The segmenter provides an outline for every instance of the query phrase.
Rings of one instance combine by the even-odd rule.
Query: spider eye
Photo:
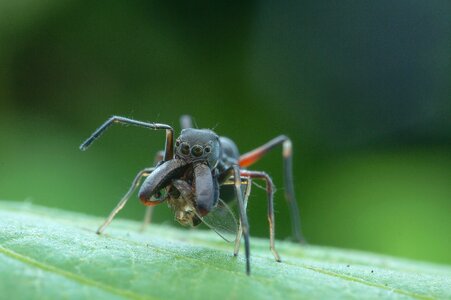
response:
[[[179,150],[183,153],[181,154],[187,155],[189,154],[190,148],[188,144],[186,143],[182,143],[181,148],[181,150]]]
[[[203,148],[201,146],[197,145],[196,145],[192,147],[191,152],[194,156],[198,157],[202,155],[203,153]]]
[[[180,141],[177,140],[175,144],[176,148],[177,147],[180,145]]]
[[[204,150],[207,154],[208,153],[212,150],[211,149],[208,145],[207,148],[206,146]]]

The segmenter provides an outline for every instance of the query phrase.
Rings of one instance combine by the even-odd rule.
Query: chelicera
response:
[[[145,168],[138,173],[132,183],[130,188],[97,231],[100,235],[111,222],[115,216],[124,206],[137,187],[140,186],[138,194],[141,202],[148,207],[145,215],[144,226],[149,223],[155,205],[166,202],[173,211],[176,220],[182,225],[194,227],[203,222],[213,229],[227,240],[222,233],[223,228],[215,225],[216,219],[221,218],[225,215],[231,220],[230,224],[236,223],[226,203],[236,199],[238,206],[239,218],[236,232],[234,255],[238,255],[241,238],[244,237],[246,262],[246,273],[250,274],[249,226],[246,210],[248,200],[253,180],[263,180],[266,184],[266,189],[268,204],[268,217],[270,233],[270,248],[277,262],[281,262],[280,256],[275,248],[275,230],[273,202],[274,186],[271,178],[267,173],[259,171],[253,171],[246,169],[260,159],[268,152],[279,145],[283,145],[284,177],[285,196],[290,209],[293,234],[296,241],[302,242],[303,238],[301,233],[298,206],[295,198],[292,175],[292,143],[288,137],[281,135],[271,140],[265,144],[240,156],[237,146],[231,139],[219,136],[211,130],[193,128],[191,118],[187,116],[182,116],[181,121],[182,132],[174,141],[174,131],[171,126],[164,124],[143,122],[114,115],[101,126],[80,146],[80,150],[85,150],[111,125],[116,123],[133,125],[166,132],[165,149],[157,153],[154,167]],[[223,193],[226,186],[234,187],[234,195],[229,193]],[[222,208],[225,214],[215,214],[218,208]],[[144,182],[139,186],[144,177]]]

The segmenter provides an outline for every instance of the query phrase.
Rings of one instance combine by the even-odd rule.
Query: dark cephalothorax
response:
[[[185,226],[196,226],[203,222],[227,240],[223,233],[233,227],[236,221],[227,205],[223,200],[231,200],[230,194],[223,192],[226,186],[234,188],[239,214],[239,230],[235,229],[235,248],[234,255],[238,254],[241,237],[245,239],[246,269],[250,274],[249,226],[247,220],[246,207],[253,179],[265,181],[268,200],[268,217],[270,229],[270,247],[276,260],[280,262],[280,258],[275,248],[275,230],[273,204],[273,186],[271,178],[264,172],[250,171],[245,168],[253,164],[277,145],[283,144],[283,150],[285,177],[285,195],[290,207],[294,235],[297,241],[303,241],[300,229],[299,215],[292,182],[291,141],[285,136],[279,136],[258,148],[241,156],[235,143],[226,137],[220,137],[214,132],[208,129],[193,129],[191,119],[188,115],[181,118],[182,130],[180,135],[174,140],[174,132],[171,126],[164,124],[143,122],[121,117],[114,116],[97,129],[80,147],[83,151],[112,124],[119,123],[134,125],[159,130],[166,130],[165,150],[159,153],[156,157],[155,167],[146,168],[139,172],[133,181],[131,187],[118,204],[104,223],[98,230],[99,235],[109,225],[114,217],[123,207],[140,183],[141,179],[145,177],[138,194],[142,203],[148,207],[144,224],[149,224],[153,206],[165,202],[173,210],[176,221]],[[218,208],[222,208],[222,212],[217,214]],[[228,222],[222,222],[223,218],[228,218]]]

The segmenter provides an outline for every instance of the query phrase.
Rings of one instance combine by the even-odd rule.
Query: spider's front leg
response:
[[[250,257],[249,226],[246,209],[246,203],[244,199],[243,194],[241,187],[241,182],[240,169],[238,165],[230,166],[226,171],[219,175],[218,180],[219,184],[222,184],[228,180],[228,179],[233,177],[234,186],[238,204],[239,209],[240,223],[240,231],[237,235],[234,254],[237,253],[237,248],[239,248],[239,240],[241,240],[241,233],[244,237],[245,245],[246,269],[246,273],[250,276]]]
[[[171,126],[165,124],[155,123],[149,123],[118,116],[113,116],[104,123],[84,142],[80,145],[80,149],[84,151],[112,125],[116,123],[128,125],[132,125],[157,130],[166,130],[166,135],[165,150],[162,159],[164,162],[172,159],[174,155],[173,150],[174,131]],[[155,168],[146,168],[138,173],[133,181],[129,190],[119,202],[102,225],[96,232],[100,235],[111,222],[115,216],[125,205],[130,197],[138,186],[142,178],[147,176],[155,170]],[[152,210],[147,208],[145,220],[150,220]]]
[[[241,185],[245,184],[246,186],[244,193],[244,197],[243,201],[244,203],[244,207],[247,213],[247,207],[248,201],[251,191],[252,184],[252,180],[250,178],[246,177],[241,177]],[[236,237],[234,251],[234,257],[238,256],[239,251],[241,243],[242,233],[242,227],[241,218],[239,221],[239,229]]]
[[[112,125],[117,123],[120,124],[132,125],[151,129],[158,130],[166,130],[166,136],[164,160],[166,161],[172,159],[174,150],[173,146],[174,136],[174,131],[172,127],[168,125],[164,124],[156,123],[149,123],[135,120],[128,118],[118,116],[114,116],[109,119],[103,124],[84,142],[80,145],[80,149],[84,151],[98,138],[103,134],[105,130],[109,128]]]

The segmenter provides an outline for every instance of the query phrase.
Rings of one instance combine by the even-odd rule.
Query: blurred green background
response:
[[[199,127],[214,128],[217,133],[234,139],[242,152],[253,149],[279,134],[288,134],[293,140],[295,186],[301,211],[304,234],[311,243],[366,250],[441,263],[451,263],[451,1],[249,1],[244,3],[237,1],[43,1],[0,1],[0,198],[34,203],[106,216],[124,193],[138,170],[152,164],[154,153],[164,146],[164,134],[133,127],[113,127],[86,152],[78,151],[79,144],[110,116],[115,114],[141,120],[167,123],[177,127],[180,114],[192,114]],[[283,198],[281,149],[270,154],[253,168],[271,174],[277,187],[276,200],[277,237],[282,240],[290,236],[289,213]],[[254,187],[249,209],[252,236],[267,236],[265,193]],[[119,217],[141,219],[145,208],[134,197]],[[155,222],[172,223],[171,211],[164,205],[156,209]]]

